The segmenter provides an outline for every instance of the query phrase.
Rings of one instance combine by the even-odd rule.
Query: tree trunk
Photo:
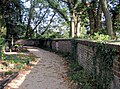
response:
[[[74,19],[72,17],[71,22],[71,37],[74,37],[75,35],[75,30],[74,32],[75,26]]]
[[[29,16],[28,20],[27,29],[26,33],[25,38],[30,38],[30,28],[31,18]]]
[[[97,19],[96,30],[100,32],[102,29],[102,24],[101,20],[102,16],[102,10],[101,1],[99,1],[99,4],[97,12]]]
[[[31,38],[31,28],[30,30],[31,27],[30,22],[31,24],[31,20],[33,7],[31,5],[29,12],[28,21],[27,25],[27,29],[26,33],[25,38]]]
[[[90,24],[90,34],[93,35],[94,34],[95,26],[94,14],[92,10],[90,9],[88,12]]]
[[[8,23],[8,19],[5,18],[6,28],[6,37],[4,38],[9,39],[10,37],[10,24]]]
[[[80,26],[81,28],[80,20],[80,16],[77,16],[77,23],[76,36],[79,37],[80,35]]]
[[[80,20],[77,24],[77,28],[76,35],[78,38],[80,35],[80,29],[81,25],[80,24]]]
[[[120,11],[118,9],[120,6],[120,1],[119,3],[112,12],[113,15],[112,16],[113,27],[114,31],[114,35],[116,36],[116,31],[119,31],[120,29],[120,25],[119,27],[120,23]],[[117,37],[116,38],[117,40]]]
[[[70,23],[71,21],[70,27],[70,31],[71,37],[79,37],[80,35],[80,19],[79,15],[75,14],[76,12],[75,11],[71,11],[70,16],[71,14],[71,19]]]
[[[70,13],[71,18],[70,23],[70,37],[74,37],[75,35],[75,30],[74,32],[75,28],[74,18],[74,14],[72,10]]]
[[[106,0],[102,0],[102,4],[101,2],[102,6],[102,9],[105,16],[106,24],[106,28],[108,36],[109,34],[112,38],[113,34],[112,21],[111,18],[110,13],[107,6]]]

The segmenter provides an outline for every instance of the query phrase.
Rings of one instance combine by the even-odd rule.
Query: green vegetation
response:
[[[24,68],[26,66],[30,64],[30,62],[35,61],[36,61],[36,57],[32,54],[28,55],[20,54],[16,54],[18,55],[4,55],[4,58],[3,56],[4,59],[2,59],[3,66],[5,63],[6,67],[6,68],[10,69],[9,68],[14,70],[17,71]]]
[[[2,59],[3,55],[3,50],[5,42],[4,38],[0,38],[0,59]]]
[[[7,39],[15,38],[63,38],[70,37],[75,38],[73,37],[88,38],[88,40],[91,35],[93,39],[94,39],[93,35],[99,32],[102,32],[101,34],[105,34],[103,33],[104,31],[107,36],[108,35],[113,39],[118,39],[119,35],[120,35],[119,26],[120,19],[119,18],[120,14],[119,9],[120,1],[118,0],[108,0],[110,1],[104,0],[29,0],[25,1],[19,0],[12,0],[6,1],[2,0],[0,4],[0,36],[1,36]],[[99,34],[102,39],[103,39],[103,35]],[[29,4],[29,6],[27,5],[25,4]],[[106,40],[106,36],[105,35],[105,38]],[[104,16],[101,15],[104,14]]]
[[[8,75],[10,75],[14,72],[10,70],[11,71],[7,71],[3,74]]]
[[[66,53],[56,52],[62,54],[62,56],[66,58],[68,63],[67,63],[69,67],[68,75],[71,81],[73,81],[73,82],[77,87],[77,89],[105,89],[109,89],[110,87],[111,81],[112,81],[114,76],[113,75],[112,69],[113,67],[113,62],[116,56],[116,53],[114,49],[108,47],[106,44],[102,43],[99,43],[95,46],[89,46],[92,47],[94,49],[92,58],[93,60],[93,71],[91,71],[91,72],[83,68],[78,62],[75,57],[73,59],[73,55],[77,55],[73,53],[71,57],[70,54]],[[75,43],[73,46],[75,47]]]
[[[81,67],[80,65],[76,60],[72,60],[69,56],[69,58],[67,58],[69,68],[68,72],[68,76],[71,81],[73,81],[73,85],[77,86],[76,87],[75,89],[93,89],[93,78],[92,73],[89,72],[83,69],[82,65]]]
[[[113,66],[113,62],[116,56],[115,50],[111,48],[110,48],[104,44],[102,43],[99,44],[94,47],[93,64],[93,67],[94,65],[93,70],[94,68],[93,77],[95,83],[94,87],[95,86],[97,87],[94,89],[109,89],[110,87],[111,82],[113,79],[113,72],[112,70]]]
[[[109,35],[105,35],[100,33],[94,33],[94,35],[90,36],[90,39],[98,42],[105,42],[111,40],[110,36]]]
[[[17,38],[23,38],[28,39],[37,38],[71,38],[86,39],[93,40],[99,42],[105,42],[111,40],[119,40],[120,38],[120,10],[119,12],[120,6],[120,0],[23,0],[1,0],[0,5],[0,60],[4,61],[7,65],[19,70],[20,69],[21,69],[35,59],[28,56],[12,55],[4,55],[3,52],[4,45],[8,43],[9,44],[5,47],[9,50],[17,51],[22,52],[26,52],[26,49],[21,49],[21,46],[14,44],[13,40]],[[70,79],[75,81],[81,88],[85,89],[89,89],[92,87],[96,87],[93,89],[107,89],[109,86],[110,81],[112,80],[112,76],[110,68],[112,68],[112,65],[115,54],[114,55],[114,50],[110,49],[108,49],[105,45],[101,44],[103,45],[96,46],[94,51],[95,51],[93,58],[94,70],[93,74],[86,72],[82,67],[81,68],[77,62],[73,61],[70,62]],[[74,40],[72,44],[73,58],[74,59],[76,59],[76,43]],[[96,66],[98,63],[99,71],[100,71],[98,74]],[[26,3],[30,5],[25,5]]]

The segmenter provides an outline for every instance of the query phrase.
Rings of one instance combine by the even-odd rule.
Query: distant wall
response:
[[[93,51],[92,47],[89,46],[94,45],[95,45],[98,43],[89,41],[81,40],[65,39],[32,39],[30,40],[23,40],[19,41],[19,43],[29,46],[33,46],[44,47],[48,48],[62,52],[66,52],[73,53],[73,57],[78,60],[78,61],[84,68],[85,69],[89,71],[92,71],[93,67],[92,69],[93,65],[92,62]],[[111,89],[120,89],[120,45],[116,45],[108,44],[106,45],[111,48],[115,48],[116,50],[117,56],[114,61],[113,66],[113,70],[112,68],[114,76],[114,81],[112,83]],[[72,52],[74,49],[75,53]],[[72,47],[75,45],[77,47]]]
[[[39,46],[40,45],[40,41],[37,39],[25,39],[27,40],[23,39],[18,39],[20,40],[16,40],[15,44],[18,44],[26,46]]]

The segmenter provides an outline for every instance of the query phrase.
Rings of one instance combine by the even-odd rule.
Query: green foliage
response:
[[[109,89],[111,82],[113,78],[113,74],[112,70],[113,66],[113,60],[115,59],[116,53],[115,55],[115,50],[111,48],[110,48],[104,44],[103,43],[99,43],[99,44],[94,47],[93,46],[94,51],[93,60],[93,71],[94,69],[93,76],[95,89]]]
[[[111,39],[109,35],[105,35],[98,32],[97,33],[93,33],[95,34],[91,36],[91,39],[94,40],[98,42],[105,42]]]
[[[69,66],[70,70],[69,70],[68,74],[70,78],[70,80],[74,81],[76,84],[77,86],[78,84],[78,88],[83,89],[92,89],[92,83],[91,85],[92,79],[92,75],[88,72],[83,69],[84,68],[80,66],[77,61],[72,60],[71,62],[70,60]]]
[[[115,52],[116,53],[114,49],[110,48],[106,45],[103,43],[99,43],[92,48],[94,49],[93,52],[94,52],[93,57],[93,71],[92,73],[88,72],[85,70],[84,70],[80,67],[78,66],[80,66],[76,61],[72,60],[69,65],[70,69],[70,74],[69,72],[70,79],[75,81],[81,88],[82,89],[109,89],[110,85],[111,82],[113,78],[113,74],[112,70],[113,66],[113,60],[114,60],[116,56]],[[75,49],[71,52],[73,52],[72,57],[76,55],[75,53],[76,53],[75,51],[76,47],[76,43],[77,42],[73,41],[72,45],[74,48]],[[73,58],[76,59],[76,57]]]
[[[1,38],[0,36],[0,48],[2,48],[2,47],[5,42],[4,38]]]
[[[29,65],[31,61],[36,61],[34,56],[30,55],[25,55],[21,54],[19,55],[6,55],[3,60],[3,61],[7,63],[10,68],[13,68],[17,70],[23,69],[23,68],[25,65]],[[12,67],[10,66],[12,63],[13,66]]]
[[[89,34],[88,36],[87,31],[85,27],[81,27],[80,34],[79,38],[82,39],[89,39]]]
[[[2,0],[0,4],[0,17],[1,15],[0,20],[3,20],[1,21],[3,22],[0,21],[0,27],[6,27],[6,31],[7,29],[6,34],[6,38],[11,37],[11,35],[15,35],[13,36],[16,37],[18,32],[20,32],[20,27],[19,27],[20,25],[22,19],[21,10],[23,5],[22,4],[21,0],[8,0],[6,1]],[[18,26],[19,28],[18,30]]]
[[[1,38],[0,36],[0,58],[4,57],[3,56],[3,49],[5,42],[4,38]]]
[[[10,70],[8,71],[7,71],[3,74],[8,75],[10,75],[14,72]]]
[[[49,31],[46,31],[46,33],[42,35],[36,34],[36,38],[69,38],[69,33],[65,32],[66,33],[62,34],[59,32],[55,32],[51,30],[52,31],[47,30]]]

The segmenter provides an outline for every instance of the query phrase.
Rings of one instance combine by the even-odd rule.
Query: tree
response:
[[[91,0],[91,2],[90,2],[87,0],[82,0],[82,1],[86,7],[87,9],[86,10],[88,14],[89,20],[89,22],[90,26],[89,24],[90,30],[90,34],[92,35],[96,32],[101,31],[102,27],[101,18],[102,20],[102,13],[101,0]]]
[[[110,1],[111,5],[112,3],[112,7],[109,6],[110,10],[112,14],[112,18],[113,26],[114,35],[116,36],[117,35],[115,34],[120,32],[120,0],[116,0],[113,2],[114,1]]]
[[[6,37],[7,39],[11,37],[12,34],[14,37],[17,36],[17,31],[15,31],[15,29],[19,24],[20,26],[21,18],[21,12],[20,14],[22,3],[21,5],[21,0],[6,0],[8,1],[4,0],[1,0],[0,6],[0,10],[3,21],[4,19],[6,30],[7,28],[6,33]]]
[[[31,26],[31,21],[35,10],[36,4],[37,6],[37,1],[35,0],[30,0],[30,7],[28,11],[28,19],[27,26],[26,31],[27,29],[26,33],[25,38],[31,38],[31,32],[32,34],[31,29],[32,31]]]
[[[66,20],[67,22],[70,26],[70,37],[75,37],[75,36],[79,37],[80,35],[80,26],[81,28],[80,24],[81,26],[80,21],[81,23],[80,15],[82,14],[83,10],[84,9],[81,9],[83,5],[82,4],[79,0],[46,0],[49,4],[51,8],[55,10],[63,19],[64,17],[65,22]]]
[[[26,13],[27,13],[25,18],[28,17],[27,21],[26,25],[27,23],[26,33],[25,37],[28,38],[32,38],[32,36],[36,30],[37,33],[37,29],[40,25],[40,24],[44,23],[50,11],[49,7],[47,5],[44,0],[27,0],[30,1],[30,8],[27,8]],[[49,27],[48,25],[47,27]]]
[[[106,0],[101,0],[102,4],[101,2],[102,6],[102,10],[104,14],[105,18],[106,26],[108,36],[109,34],[112,38],[113,35],[113,32],[112,21],[109,9],[108,8]]]

